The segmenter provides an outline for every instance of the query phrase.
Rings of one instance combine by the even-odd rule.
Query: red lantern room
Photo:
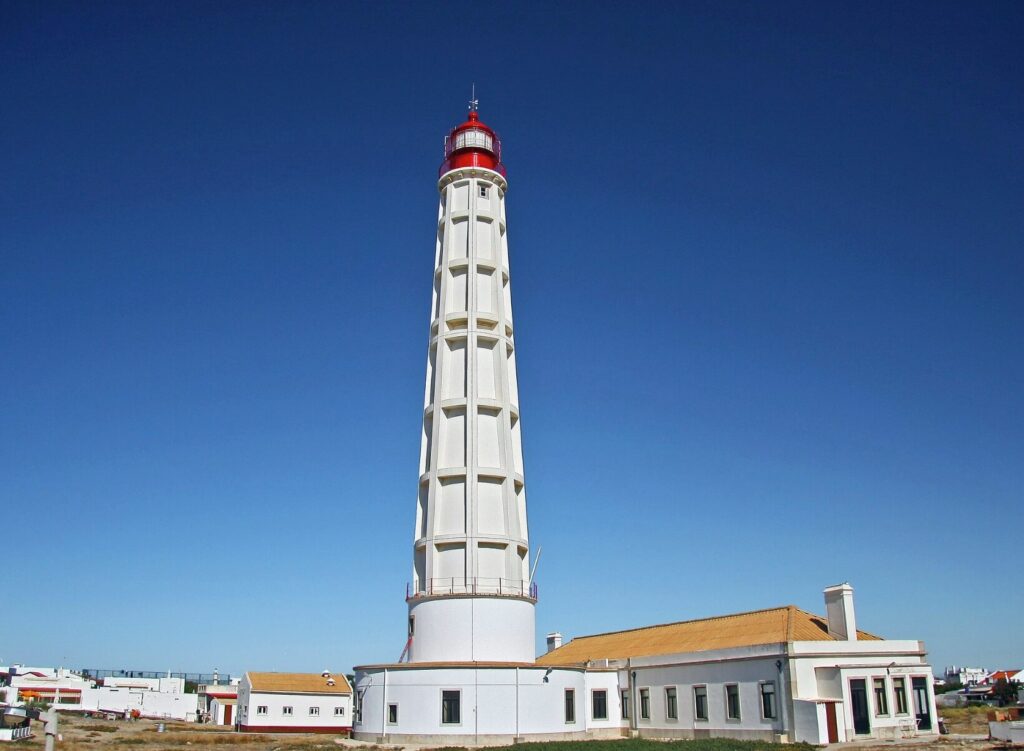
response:
[[[469,111],[468,120],[452,129],[445,141],[444,154],[445,158],[439,170],[440,176],[454,169],[466,167],[481,167],[495,171],[505,177],[505,167],[501,162],[501,146],[499,137],[494,130],[479,120],[478,112],[474,108]]]

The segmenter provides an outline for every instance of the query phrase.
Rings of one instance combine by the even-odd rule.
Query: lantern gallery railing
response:
[[[422,589],[415,591],[407,584],[406,599],[444,595],[471,595],[476,594],[521,597],[527,597],[537,601],[540,592],[536,583],[528,584],[520,579],[515,579],[480,577],[443,577],[441,578],[431,578],[425,581]]]

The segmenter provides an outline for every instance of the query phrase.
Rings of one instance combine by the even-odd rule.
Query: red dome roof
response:
[[[466,167],[481,167],[495,171],[504,176],[506,172],[501,160],[501,146],[500,139],[495,131],[480,120],[476,110],[470,110],[468,120],[452,129],[445,141],[445,158],[439,170],[439,176],[451,170]]]

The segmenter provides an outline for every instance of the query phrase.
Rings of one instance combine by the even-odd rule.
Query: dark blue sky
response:
[[[437,172],[444,133],[464,116],[471,82],[476,82],[483,119],[501,132],[509,174],[509,231],[532,546],[543,545],[537,629],[571,635],[791,603],[821,613],[821,588],[846,579],[855,585],[860,627],[889,637],[925,639],[937,668],[950,662],[1019,667],[1024,599],[1009,585],[1024,507],[1024,179],[1024,7],[1014,3],[658,3],[650,4],[0,3],[0,213],[0,490],[7,574],[31,585],[17,594],[24,617],[1,619],[0,660],[150,669],[310,670],[397,659],[404,643],[404,584],[410,575],[419,426],[428,329]]]

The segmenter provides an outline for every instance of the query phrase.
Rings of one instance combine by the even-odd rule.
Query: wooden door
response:
[[[830,744],[839,742],[836,709],[836,704],[833,702],[827,702],[825,706],[828,740]]]
[[[230,705],[224,705],[224,725],[232,725],[232,711],[233,707]]]

